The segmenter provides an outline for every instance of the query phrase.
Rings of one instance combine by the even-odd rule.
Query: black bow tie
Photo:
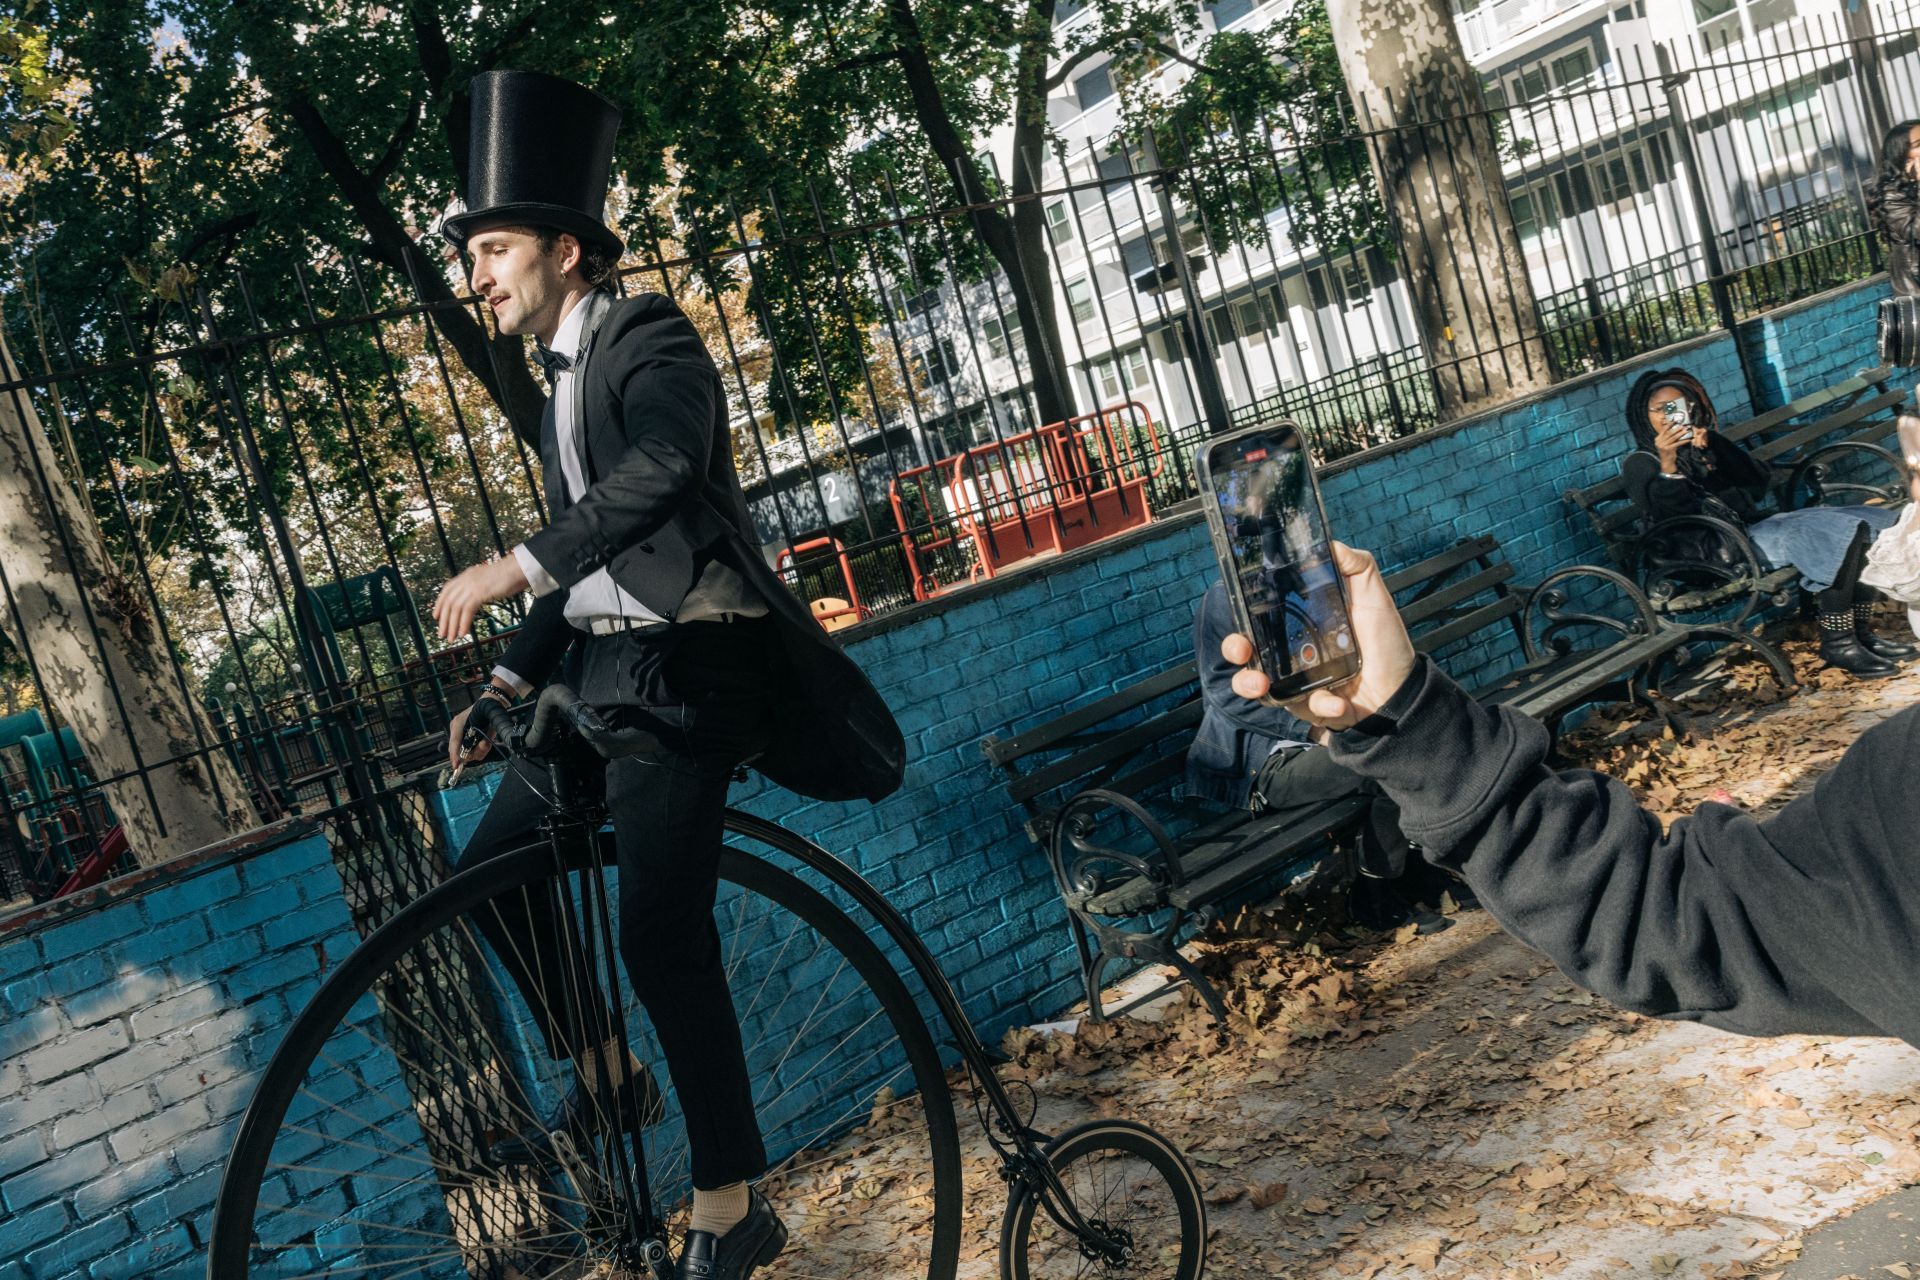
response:
[[[572,357],[550,350],[543,344],[536,342],[534,354],[535,360],[541,367],[550,384],[555,382],[559,373],[569,370],[573,364]]]

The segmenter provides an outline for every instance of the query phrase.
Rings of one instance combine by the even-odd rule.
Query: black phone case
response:
[[[1201,499],[1222,580],[1226,588],[1238,631],[1251,639],[1255,634],[1239,581],[1238,566],[1233,559],[1211,478],[1212,451],[1247,437],[1268,434],[1282,426],[1291,427],[1304,442],[1308,436],[1293,419],[1280,419],[1273,423],[1236,432],[1210,440],[1195,449],[1195,465]],[[1257,700],[1264,704],[1277,707],[1314,690],[1342,683],[1358,675],[1364,660],[1355,644],[1353,671],[1343,674],[1335,674],[1288,691],[1283,699],[1268,695]],[[1319,527],[1331,534],[1310,452],[1305,454],[1307,487],[1319,519]],[[1342,576],[1335,578],[1351,630],[1351,608]],[[1272,684],[1273,678],[1256,646],[1255,661]]]

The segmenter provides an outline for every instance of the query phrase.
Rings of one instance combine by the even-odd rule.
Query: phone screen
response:
[[[1359,667],[1344,594],[1306,448],[1296,428],[1281,426],[1245,432],[1216,442],[1207,453],[1206,479],[1217,509],[1223,572],[1229,576],[1228,587],[1244,607],[1261,666],[1273,685],[1269,696],[1277,700],[1352,676]]]

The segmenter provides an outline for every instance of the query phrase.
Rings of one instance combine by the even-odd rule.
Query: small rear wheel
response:
[[[1087,1277],[1150,1277],[1154,1280],[1197,1280],[1204,1273],[1207,1229],[1201,1186],[1179,1150],[1151,1128],[1127,1121],[1102,1119],[1066,1131],[1049,1145],[1046,1154],[1076,1211],[1107,1246],[1069,1230],[1032,1187],[1023,1185],[1013,1195],[1003,1220],[1001,1255],[1004,1280],[1063,1280]]]

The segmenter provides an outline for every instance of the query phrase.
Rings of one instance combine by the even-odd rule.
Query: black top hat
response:
[[[619,108],[596,92],[563,78],[536,72],[503,70],[483,73],[472,80],[469,173],[465,212],[445,217],[441,230],[454,244],[463,246],[477,227],[509,221],[552,227],[619,254],[623,242],[602,220],[614,142],[620,120]]]

